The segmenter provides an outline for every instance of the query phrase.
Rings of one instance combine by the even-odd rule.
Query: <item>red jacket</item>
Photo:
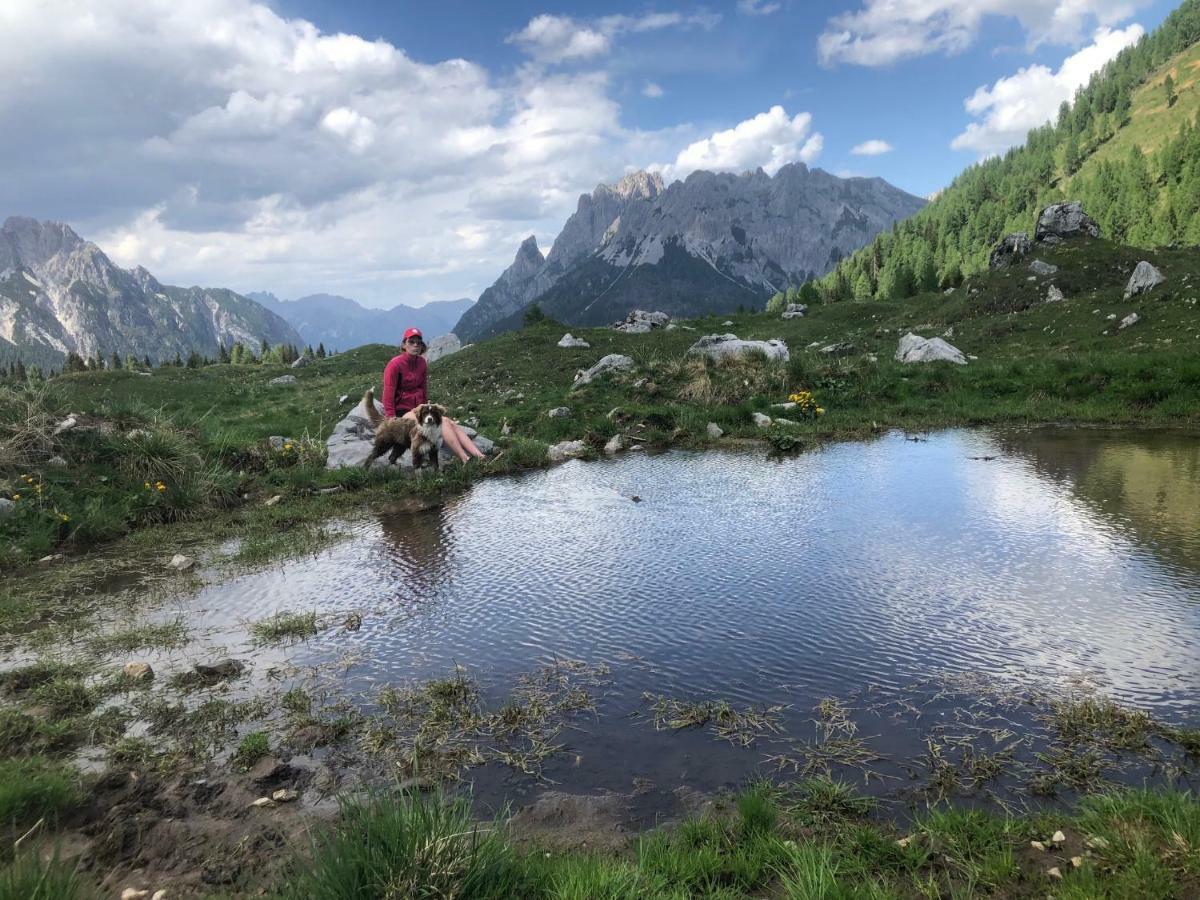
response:
[[[427,401],[426,385],[427,371],[427,362],[423,357],[404,352],[390,360],[385,368],[383,378],[383,389],[381,399],[385,415],[389,417],[399,416]]]

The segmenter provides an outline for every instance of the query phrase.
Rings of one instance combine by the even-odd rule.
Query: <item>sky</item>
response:
[[[289,299],[312,293],[340,294],[377,308],[478,295],[510,264],[521,240],[532,233],[545,253],[582,194],[637,169],[654,169],[671,181],[699,168],[737,172],[801,162],[843,176],[880,177],[921,197],[935,193],[970,163],[1019,143],[1112,56],[1163,21],[1175,0],[732,0],[706,3],[340,0],[2,0],[0,7],[0,218],[16,214],[65,221],[124,266],[143,265],[166,283],[268,291]]]

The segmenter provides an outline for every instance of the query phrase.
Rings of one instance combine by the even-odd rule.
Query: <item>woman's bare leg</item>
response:
[[[484,454],[480,452],[473,442],[462,430],[454,420],[447,418],[443,418],[443,425],[442,432],[444,441],[453,453],[464,463],[468,461],[469,457],[483,458]]]

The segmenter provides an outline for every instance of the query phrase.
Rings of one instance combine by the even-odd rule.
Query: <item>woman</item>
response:
[[[426,348],[422,333],[416,327],[405,330],[401,347],[403,352],[392,359],[384,369],[382,394],[381,399],[385,415],[389,417],[401,417],[413,420],[412,409],[428,401],[426,388],[427,374],[427,363],[423,356]],[[462,462],[466,463],[471,458],[483,458],[484,454],[477,448],[473,442],[452,419],[443,416],[442,431],[443,444]]]

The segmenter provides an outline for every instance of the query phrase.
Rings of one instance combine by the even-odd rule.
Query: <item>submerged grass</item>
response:
[[[317,615],[314,610],[306,613],[288,612],[280,612],[269,618],[252,623],[249,627],[250,634],[261,644],[270,644],[303,640],[318,633]]]

